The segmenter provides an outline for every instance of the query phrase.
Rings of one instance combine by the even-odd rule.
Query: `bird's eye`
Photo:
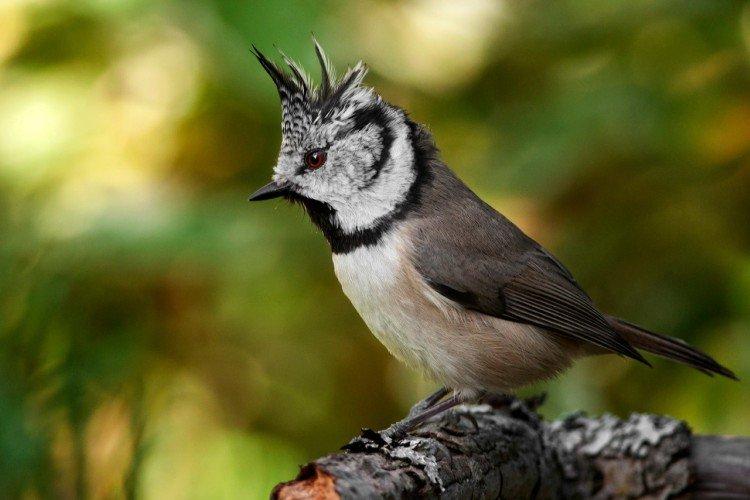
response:
[[[312,170],[317,169],[321,167],[325,164],[327,157],[327,153],[321,149],[317,149],[307,152],[305,156],[305,161],[306,167]]]

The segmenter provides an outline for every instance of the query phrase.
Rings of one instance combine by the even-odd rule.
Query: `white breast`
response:
[[[411,248],[408,244],[408,230],[393,229],[383,237],[377,245],[361,247],[347,254],[334,254],[333,259],[335,271],[344,291],[369,328],[394,356],[409,365],[418,369],[434,380],[450,387],[507,391],[553,375],[569,365],[573,348],[547,332],[532,326],[512,322],[467,310],[438,294],[426,284],[410,262]]]
[[[335,272],[345,293],[375,336],[383,343],[394,356],[409,365],[417,368],[433,378],[441,381],[445,379],[443,372],[450,369],[454,362],[444,356],[430,331],[430,320],[421,314],[420,309],[423,296],[413,285],[409,277],[408,249],[403,237],[395,230],[383,236],[378,245],[361,247],[347,254],[334,254],[333,259]]]
[[[390,334],[384,330],[392,330],[395,317],[400,315],[398,304],[394,300],[394,294],[398,289],[402,273],[402,264],[400,255],[401,241],[392,233],[384,236],[376,246],[363,246],[349,253],[333,255],[334,268],[343,290],[372,331],[391,349],[387,338]]]

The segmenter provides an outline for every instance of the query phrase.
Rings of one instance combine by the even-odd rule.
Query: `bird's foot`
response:
[[[402,420],[385,429],[378,431],[368,428],[363,428],[360,434],[340,449],[352,452],[360,452],[375,451],[391,445],[397,444],[406,437],[410,428],[402,424]]]
[[[369,428],[362,428],[360,435],[354,438],[348,443],[340,448],[343,450],[356,453],[379,450],[392,442],[382,435],[382,433]]]
[[[482,398],[482,402],[486,403],[496,409],[506,410],[512,417],[524,420],[534,424],[539,424],[540,418],[536,411],[544,402],[546,398],[546,393],[542,393],[528,398],[522,399],[510,394],[502,394],[488,393]]]
[[[407,436],[408,432],[422,423],[425,419],[435,413],[431,411],[450,391],[446,388],[442,388],[414,405],[405,418],[380,431],[376,431],[368,428],[362,428],[360,435],[351,440],[348,444],[344,445],[341,449],[353,452],[359,452],[376,450],[392,444],[397,443]]]

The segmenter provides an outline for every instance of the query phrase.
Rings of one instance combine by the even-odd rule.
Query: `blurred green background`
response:
[[[280,113],[274,86],[248,51],[252,42],[271,55],[274,43],[318,74],[309,34],[314,31],[340,69],[362,57],[372,69],[368,80],[388,100],[409,110],[413,118],[430,126],[446,160],[472,188],[562,258],[603,309],[698,345],[750,380],[750,3],[720,0],[662,1],[411,1],[241,2],[230,0],[3,0],[0,4],[0,489],[4,496],[30,498],[265,498],[274,483],[294,476],[300,464],[338,448],[363,426],[381,428],[398,418],[433,386],[396,363],[369,333],[335,282],[327,245],[298,208],[275,202],[249,206],[245,196],[269,179],[280,139]],[[583,361],[561,379],[526,391],[549,391],[544,413],[552,418],[573,410],[665,413],[687,420],[698,433],[750,434],[750,400],[747,384],[709,378],[688,368],[656,359],[654,370],[610,356]]]

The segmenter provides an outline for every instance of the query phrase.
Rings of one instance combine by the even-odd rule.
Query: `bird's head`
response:
[[[331,240],[331,233],[351,234],[371,229],[406,201],[418,175],[415,165],[414,126],[403,111],[386,103],[373,89],[362,85],[367,69],[361,62],[345,72],[342,77],[336,78],[333,67],[318,43],[314,41],[322,73],[321,84],[315,86],[301,67],[282,53],[289,72],[285,71],[254,47],[253,52],[278,89],[282,110],[282,140],[277,164],[274,169],[273,180],[250,196],[251,201],[281,197],[302,203],[314,221]]]

